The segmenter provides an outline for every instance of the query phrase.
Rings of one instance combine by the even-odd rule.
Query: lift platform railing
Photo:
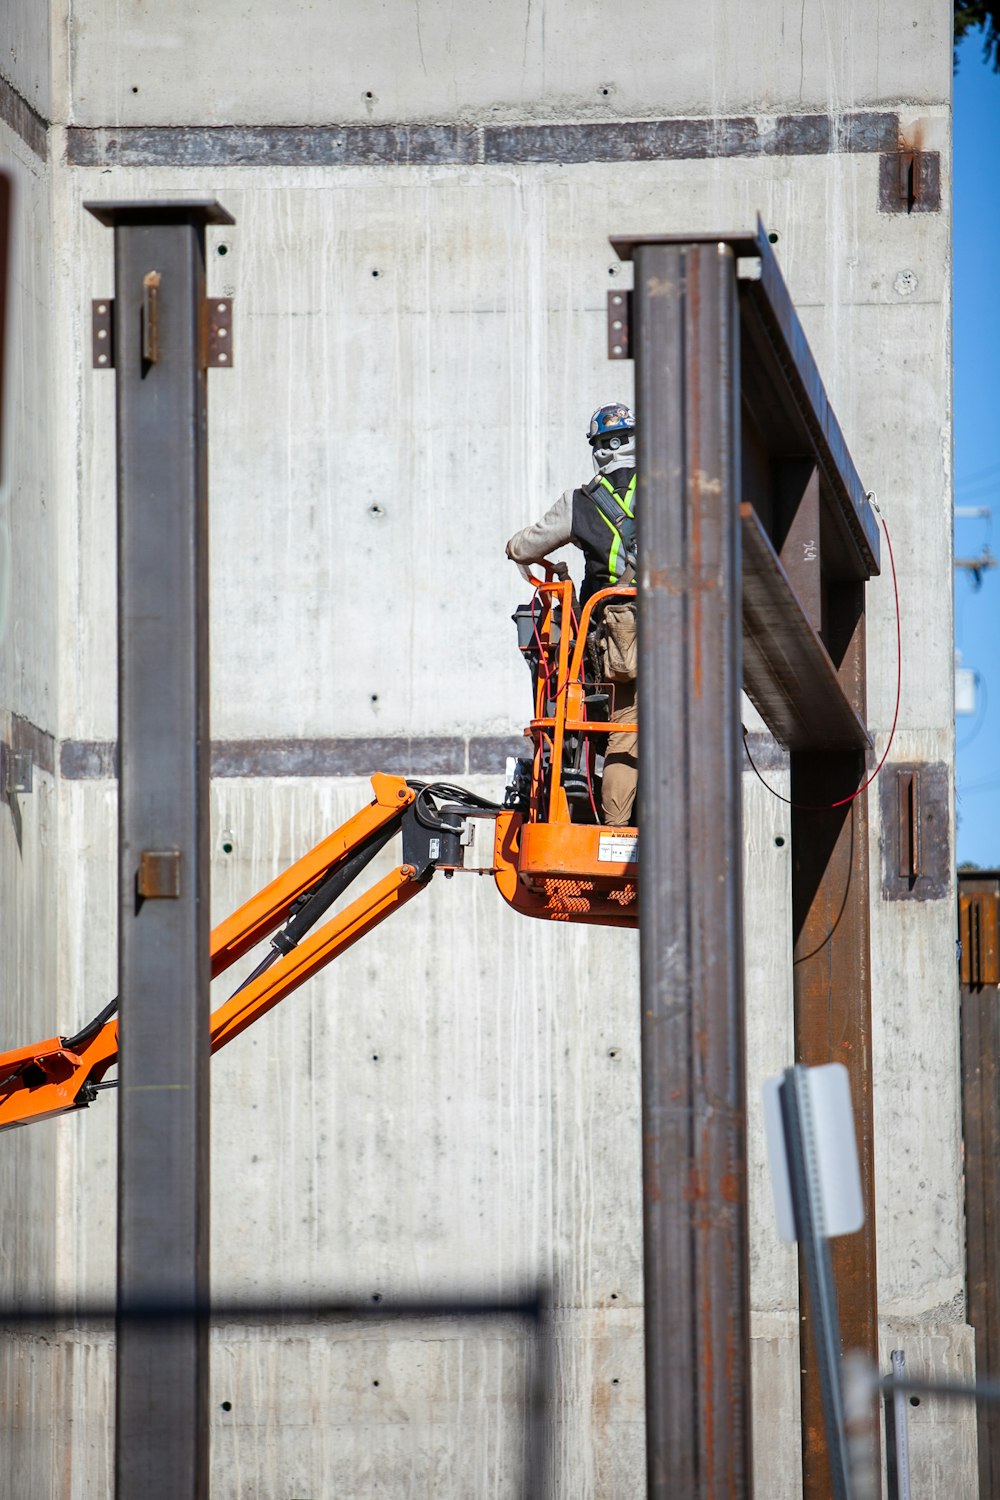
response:
[[[581,608],[572,582],[560,566],[546,563],[544,580],[521,569],[536,590],[530,604],[519,611],[522,652],[531,660],[535,679],[535,714],[528,729],[534,747],[530,821],[557,824],[586,821],[600,822],[596,796],[596,762],[600,740],[637,733],[637,723],[612,723],[616,684],[601,677],[595,646],[596,632],[606,605],[635,600],[635,587],[612,587],[596,591]]]

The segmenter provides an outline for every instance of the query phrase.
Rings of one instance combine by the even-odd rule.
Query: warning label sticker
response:
[[[611,835],[602,835],[599,839],[598,861],[603,862],[628,863],[637,861],[637,837],[633,836]]]

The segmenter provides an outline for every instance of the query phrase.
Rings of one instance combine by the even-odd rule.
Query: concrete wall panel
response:
[[[351,1294],[466,1291],[479,1296],[544,1278],[566,1304],[636,1305],[641,1299],[634,934],[594,934],[521,920],[504,906],[487,876],[437,880],[378,934],[360,944],[218,1056],[213,1065],[214,1277],[222,1293],[325,1287]],[[346,782],[217,783],[212,797],[217,920],[370,799],[370,786]],[[98,1296],[109,1290],[112,1173],[98,1168],[113,1158],[113,1096],[105,1096],[79,1121],[78,1182],[82,1233],[75,1227],[75,1284]],[[105,915],[80,924],[70,962],[82,975],[106,976],[113,951],[113,896],[99,857],[114,840],[113,807],[101,789],[78,788],[72,796],[94,858],[79,870]],[[99,979],[81,979],[87,999],[71,1023],[78,1026],[108,998]],[[235,988],[249,959],[214,986],[214,1004]],[[372,880],[399,858],[392,845],[372,869]],[[472,786],[495,793],[498,783],[472,780]],[[234,853],[218,848],[223,830]],[[586,1203],[584,1238],[577,1217]]]
[[[30,107],[45,119],[53,118],[53,98],[51,84],[52,3],[48,0],[7,0],[4,9],[4,38],[0,60],[0,79],[10,84]]]
[[[879,1264],[880,1296],[887,1316],[914,1317],[920,1308],[950,1309],[948,1319],[958,1317],[964,1292],[964,1212],[962,1198],[953,1191],[962,1173],[960,1101],[957,1092],[942,1086],[945,1079],[959,1074],[959,1049],[954,891],[941,900],[917,902],[880,899],[873,903],[873,975],[876,1156],[880,1242]],[[932,733],[902,733],[898,739],[894,758],[909,763],[933,762],[943,754],[940,738]],[[883,853],[872,841],[872,890],[880,891]]]
[[[543,1279],[555,1296],[559,1409],[554,1428],[557,1471],[573,1493],[610,1496],[632,1491],[642,1470],[641,1264],[635,937],[523,922],[503,906],[486,877],[439,878],[412,905],[223,1052],[213,1062],[213,1281],[219,1297],[320,1296],[511,1296]],[[368,1433],[369,1463],[411,1473],[415,1494],[427,1475],[452,1474],[456,1493],[467,1493],[466,1461],[495,1476],[497,1391],[474,1374],[485,1347],[497,1348],[485,1367],[503,1378],[505,1425],[519,1422],[519,1387],[491,1334],[385,1327],[375,1336],[337,1328],[305,1339],[229,1329],[212,1346],[218,1493],[236,1495],[247,1473],[268,1494],[300,1475],[303,1493],[355,1469],[350,1424]],[[212,802],[214,919],[219,919],[369,797],[363,781],[216,782]],[[791,1055],[787,912],[787,812],[758,786],[748,788],[747,914],[752,1118],[758,1118],[760,1075],[779,1070]],[[760,1136],[753,1140],[753,1284],[755,1305],[769,1310],[755,1346],[765,1420],[783,1435],[758,1452],[759,1475],[775,1496],[794,1495],[797,1394],[795,1346],[776,1327],[794,1327],[795,1256],[776,1242]],[[105,1094],[86,1115],[61,1123],[65,1200],[76,1206],[60,1223],[60,1282],[85,1300],[100,1302],[114,1293],[114,1094]],[[114,980],[113,784],[65,784],[66,820],[81,855],[75,874],[80,915],[63,942],[77,1007],[59,1024],[76,1026],[102,1005]],[[391,1372],[379,1407],[357,1345]],[[466,1460],[448,1456],[456,1422],[477,1433]],[[90,1381],[103,1388],[100,1347],[85,1337]],[[93,1476],[102,1461],[100,1443],[73,1460]],[[508,1429],[499,1473],[510,1475],[518,1449]],[[233,988],[251,957],[215,985],[217,1001]],[[483,795],[497,795],[496,780],[472,783]],[[770,772],[775,789],[787,794],[787,774]],[[774,889],[786,893],[774,916]],[[75,1399],[91,1406],[83,1383]]]
[[[213,1060],[213,1282],[217,1297],[420,1297],[513,1297],[544,1283],[556,1305],[557,1466],[575,1494],[616,1494],[642,1470],[641,1247],[635,934],[587,932],[520,920],[503,905],[488,877],[440,878],[409,907]],[[345,1474],[411,1473],[414,1495],[432,1481],[462,1495],[480,1487],[470,1474],[505,1483],[519,1463],[520,1379],[494,1332],[380,1327],[360,1369],[357,1332],[339,1326],[301,1346],[285,1334],[234,1332],[216,1346],[213,1381],[234,1406],[230,1423],[218,1404],[218,1494],[237,1496],[248,1472],[261,1493],[283,1493],[275,1476],[301,1473],[303,1494]],[[215,783],[212,806],[216,919],[226,913],[371,797],[363,781]],[[87,1302],[114,1294],[114,1094],[106,1094],[85,1115],[62,1124],[67,1212],[60,1222],[60,1280]],[[105,783],[67,788],[88,909],[66,945],[66,966],[87,998],[74,1026],[101,1007],[113,958],[114,799]],[[217,1001],[234,987],[251,958],[215,986]],[[395,859],[391,848],[371,870],[372,880]],[[495,796],[499,784],[480,779],[473,789]],[[458,1455],[455,1430],[476,1434]],[[99,1456],[78,1455],[90,1475]]]
[[[57,691],[55,650],[58,589],[53,563],[57,555],[57,510],[54,500],[51,456],[54,438],[47,343],[52,335],[53,250],[49,218],[49,171],[13,133],[0,123],[0,140],[12,178],[14,213],[10,283],[10,325],[7,330],[6,409],[4,413],[4,472],[0,477],[0,658],[5,686],[4,705],[48,733],[54,733]]]
[[[0,146],[14,179],[16,214],[9,281],[11,300],[3,435],[4,469],[0,482],[0,736],[10,746],[18,724],[35,726],[28,734],[35,753],[32,793],[0,799],[0,980],[3,1050],[52,1035],[56,1028],[59,930],[58,882],[60,835],[51,738],[57,703],[56,645],[57,553],[50,461],[52,434],[47,384],[52,271],[47,169],[6,126],[0,125]],[[60,1178],[59,1137],[53,1129],[5,1133],[0,1152],[0,1294],[28,1306],[51,1303],[56,1284]],[[12,1435],[4,1466],[11,1495],[42,1492],[53,1472],[54,1455],[45,1428],[63,1401],[58,1358],[35,1338],[12,1337],[0,1376],[0,1429]]]
[[[950,7],[922,0],[891,8],[759,0],[748,6],[502,7],[484,19],[441,0],[347,11],[93,0],[47,23],[15,12],[18,62],[0,68],[31,105],[55,119],[48,159],[9,138],[25,169],[11,424],[20,456],[2,495],[4,730],[21,715],[53,761],[23,805],[21,835],[0,803],[8,1045],[81,1025],[115,991],[115,793],[107,751],[115,734],[114,377],[90,369],[89,299],[112,291],[111,235],[82,211],[84,200],[215,194],[238,220],[209,234],[209,289],[235,298],[235,368],[211,373],[212,729],[217,741],[353,740],[348,777],[218,778],[212,792],[213,902],[218,919],[361,804],[387,745],[426,771],[442,738],[486,742],[496,775],[459,778],[497,796],[503,749],[529,716],[528,681],[508,619],[525,587],[502,555],[505,538],[588,472],[582,432],[593,406],[632,395],[632,366],[606,363],[604,295],[631,278],[607,245],[610,233],[749,228],[762,213],[863,482],[880,493],[896,549],[905,655],[900,730],[893,758],[952,759],[949,334]],[[218,1057],[213,1065],[213,1276],[220,1295],[508,1295],[541,1278],[553,1291],[557,1402],[550,1426],[557,1493],[608,1498],[638,1492],[643,1470],[637,983],[635,934],[577,931],[515,918],[484,879],[437,879],[431,890]],[[524,1338],[390,1327],[217,1332],[213,1345],[214,1494],[476,1493],[514,1481]],[[952,901],[882,902],[877,797],[871,831],[880,1290],[887,1336],[935,1369],[965,1373]],[[799,1495],[796,1258],[775,1239],[760,1125],[760,1082],[792,1061],[789,809],[744,775],[751,1253],[757,1493],[792,1500]],[[5,1294],[110,1298],[114,1271],[115,1104],[110,1092],[82,1117],[4,1137],[0,1195]],[[47,1355],[24,1341],[0,1365],[1,1414],[16,1431],[0,1493],[87,1496],[109,1487],[113,1358],[106,1336],[88,1330]],[[332,123],[461,125],[469,159],[436,165],[265,165],[269,137],[246,138],[251,166],[212,165],[219,137],[115,135],[117,127]],[[688,159],[479,165],[489,125],[706,117],[723,144],[746,114],[750,155]],[[897,111],[904,141],[939,153],[943,212],[881,213],[878,152],[845,129],[845,111]],[[970,1423],[951,1407],[916,1442],[921,1493],[974,1493]],[[895,603],[887,569],[869,588],[870,719],[884,748],[896,698]],[[162,165],[117,166],[115,153],[157,150]],[[883,112],[869,127],[895,145],[896,118]],[[773,757],[764,777],[787,796],[787,774]]]
[[[948,1500],[951,1496],[979,1493],[976,1465],[976,1420],[974,1403],[953,1401],[921,1395],[907,1400],[907,1432],[910,1462],[911,1494],[935,1500]],[[917,1321],[889,1317],[882,1332],[882,1368],[888,1370],[891,1349],[903,1349],[908,1373],[932,1380],[972,1382],[975,1363],[973,1330],[943,1321],[936,1327],[932,1319]]]
[[[606,243],[613,231],[752,224],[758,210],[779,235],[778,253],[864,480],[882,494],[898,551],[909,646],[925,661],[922,632],[940,640],[950,629],[950,581],[933,573],[946,541],[948,406],[937,397],[947,354],[937,216],[912,216],[904,247],[896,218],[877,211],[877,156],[828,158],[556,168],[304,170],[218,173],[209,184],[162,170],[75,173],[78,198],[66,206],[65,233],[80,247],[77,306],[110,288],[111,235],[79,214],[85,197],[214,190],[238,217],[236,227],[211,232],[210,287],[236,297],[236,367],[211,375],[213,721],[216,737],[508,733],[525,721],[527,680],[514,649],[509,616],[525,589],[501,555],[505,538],[588,472],[581,431],[593,406],[631,392],[631,367],[606,360],[603,303],[606,288],[628,280]],[[66,612],[68,734],[85,739],[114,737],[112,558],[108,543],[113,520],[113,379],[88,368],[88,326],[81,316],[78,334],[82,458],[81,516],[65,543],[79,548],[77,609]],[[872,584],[872,710],[875,723],[891,721],[896,678],[894,607],[887,578]],[[951,688],[950,665],[908,677],[904,714],[941,722]],[[893,281],[915,264],[919,289],[901,297]]]
[[[280,1323],[264,1331],[222,1324],[212,1334],[210,1406],[213,1498],[241,1500],[249,1493],[265,1496],[384,1492],[399,1496],[521,1494],[533,1352],[528,1336],[516,1320],[399,1322],[376,1318],[361,1320],[339,1318],[326,1324]],[[644,1481],[642,1335],[633,1311],[583,1320],[556,1319],[549,1354],[568,1397],[560,1420],[551,1426],[548,1460],[553,1486],[585,1497],[636,1494]],[[78,1332],[56,1354],[33,1346],[10,1364],[19,1377],[41,1390],[39,1368],[43,1359],[64,1372],[55,1394],[73,1413],[62,1478],[51,1492],[62,1500],[86,1500],[113,1487],[114,1350],[108,1336]],[[16,1470],[8,1461],[0,1478],[2,1500],[38,1493],[29,1445],[22,1445]],[[40,1451],[51,1437],[51,1413],[32,1406],[16,1432],[29,1432]]]
[[[52,1445],[53,1412],[66,1413],[66,1390],[62,1380],[63,1354],[49,1342],[29,1334],[7,1338],[3,1360],[0,1364],[0,1419],[3,1423],[5,1459],[0,1476],[0,1495],[5,1500],[14,1500],[23,1495],[55,1495],[55,1467]]]
[[[934,0],[911,0],[891,8],[862,9],[846,0],[814,7],[766,0],[735,6],[719,0],[695,9],[673,0],[666,7],[644,0],[579,7],[565,0],[538,9],[527,0],[491,8],[487,17],[452,0],[428,0],[405,10],[364,3],[331,11],[299,0],[278,9],[244,6],[97,0],[73,16],[73,122],[86,125],[373,122],[411,120],[538,118],[574,119],[846,110],[866,103],[943,101],[950,95],[950,10]]]
[[[800,1373],[795,1353],[799,1320],[796,1314],[755,1314],[752,1319],[751,1376],[754,1406],[753,1494],[775,1500],[800,1500],[802,1489],[800,1470],[801,1417],[800,1412]],[[787,1255],[794,1266],[794,1251],[788,1250]]]
[[[744,931],[746,974],[747,1093],[752,1359],[751,1375],[754,1398],[754,1494],[781,1500],[794,1500],[802,1493],[798,1475],[801,1429],[796,1329],[798,1317],[798,1276],[796,1251],[778,1240],[763,1129],[762,1087],[765,1080],[780,1074],[795,1060],[791,956],[791,832],[789,808],[766,790],[752,770],[745,768],[743,776],[744,822]],[[767,765],[765,781],[780,797],[789,797],[789,772]],[[748,728],[756,727],[754,711],[747,705]]]

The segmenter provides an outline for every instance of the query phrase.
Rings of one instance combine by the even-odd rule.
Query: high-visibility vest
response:
[[[585,486],[575,491],[573,499],[573,539],[583,550],[586,562],[581,599],[582,604],[595,592],[615,584],[636,560],[635,500],[636,472],[631,469],[620,469],[610,473],[602,472]]]

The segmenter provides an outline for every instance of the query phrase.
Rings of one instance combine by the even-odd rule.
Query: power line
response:
[[[1000,481],[1000,475],[995,475],[976,482],[956,484],[956,492],[961,499],[975,499],[994,494]]]
[[[970,731],[961,741],[956,737],[956,757],[967,749],[971,745],[985,725],[988,705],[988,695],[986,678],[978,672],[974,674],[977,691],[977,705]]]
[[[957,482],[957,488],[963,488],[970,484],[977,482],[991,475],[1000,473],[1000,463],[994,463],[963,477],[963,478]]]
[[[967,558],[954,558],[954,569],[967,571],[970,575],[974,588],[978,590],[981,586],[985,572],[997,566],[997,560],[988,546],[984,546],[981,552],[977,557]]]

